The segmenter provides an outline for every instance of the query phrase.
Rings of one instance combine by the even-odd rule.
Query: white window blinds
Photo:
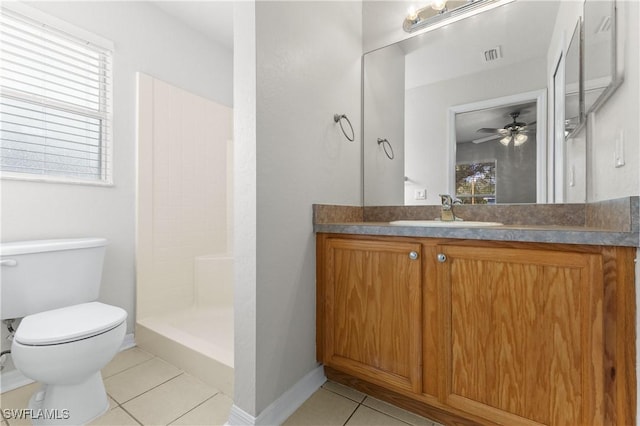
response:
[[[0,166],[3,176],[18,177],[37,177],[54,180],[86,181],[111,184],[111,73],[112,51],[17,13],[3,8],[0,14]]]

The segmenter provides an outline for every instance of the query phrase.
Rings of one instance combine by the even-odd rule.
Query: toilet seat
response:
[[[121,308],[97,302],[90,302],[52,310],[39,313],[25,317],[20,324],[14,336],[14,340],[22,345],[35,346],[45,346],[72,342],[95,336],[111,330],[125,321],[127,316],[126,311]]]

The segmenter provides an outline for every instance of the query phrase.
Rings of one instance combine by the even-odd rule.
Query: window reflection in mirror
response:
[[[464,204],[495,204],[496,198],[496,184],[497,180],[496,173],[496,160],[466,163],[460,162],[456,164],[456,197]]]

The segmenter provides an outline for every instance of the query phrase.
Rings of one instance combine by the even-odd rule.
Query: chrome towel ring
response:
[[[391,160],[393,160],[395,155],[392,147],[390,143],[387,139],[377,138],[378,145],[382,145],[382,146],[387,157]]]
[[[339,123],[342,131],[346,138],[350,141],[354,141],[355,137],[355,135],[353,127],[350,121],[346,115],[344,114],[334,114],[334,122]],[[351,138],[346,132],[342,122],[343,118],[346,121],[349,126],[351,135]]]

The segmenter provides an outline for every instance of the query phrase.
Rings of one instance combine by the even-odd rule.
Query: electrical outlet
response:
[[[426,189],[420,189],[414,191],[414,200],[426,200],[427,198],[427,193]]]

